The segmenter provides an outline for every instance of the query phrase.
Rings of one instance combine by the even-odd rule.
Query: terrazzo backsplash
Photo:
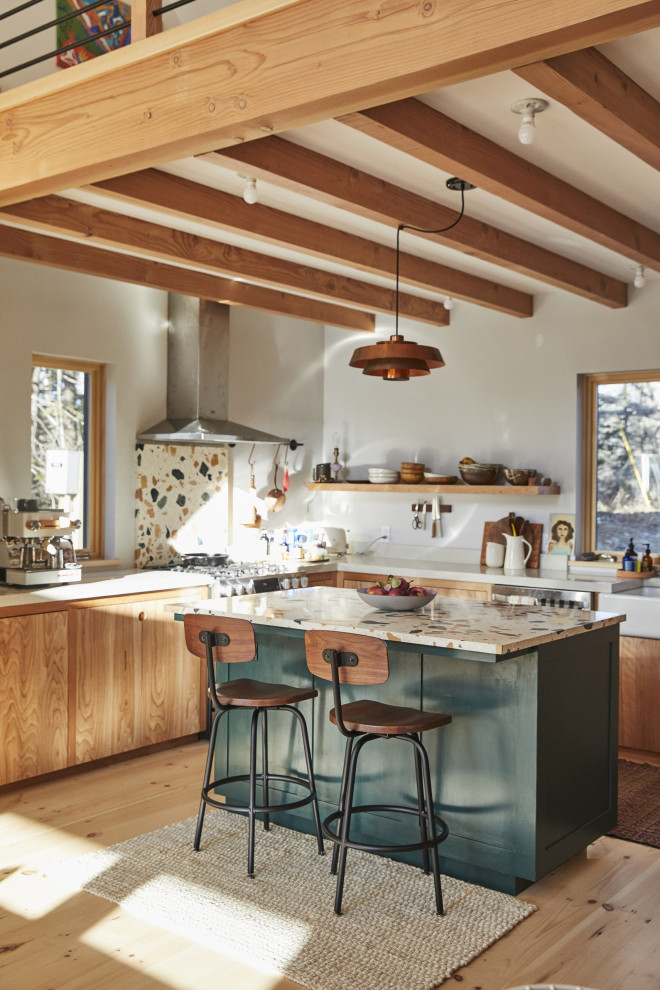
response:
[[[137,444],[136,449],[136,502],[135,515],[136,537],[135,563],[137,567],[166,564],[180,554],[200,552],[216,553],[228,544],[229,504],[228,453],[226,447],[178,446],[163,444]]]

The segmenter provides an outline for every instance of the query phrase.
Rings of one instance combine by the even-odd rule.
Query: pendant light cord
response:
[[[395,332],[398,336],[399,312],[399,294],[400,272],[400,233],[404,230],[409,230],[422,233],[433,234],[437,234],[449,231],[458,224],[464,215],[465,205],[465,185],[460,188],[461,196],[461,208],[457,217],[452,223],[445,227],[437,229],[426,229],[404,224],[398,225],[396,239],[396,281],[395,304]]]

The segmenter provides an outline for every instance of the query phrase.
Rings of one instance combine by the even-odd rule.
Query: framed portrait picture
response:
[[[574,549],[575,533],[575,514],[558,513],[550,515],[549,528],[548,554],[554,554],[573,555],[575,551]]]

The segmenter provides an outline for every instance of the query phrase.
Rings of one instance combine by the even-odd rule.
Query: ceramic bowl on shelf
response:
[[[401,480],[405,483],[412,484],[421,483],[424,479],[424,464],[413,462],[401,462]]]
[[[532,469],[518,469],[505,467],[503,470],[504,476],[508,483],[515,486],[525,486],[529,484],[529,479],[537,473]]]
[[[459,462],[459,469],[461,476],[466,483],[470,485],[492,485],[496,483],[502,469],[502,464],[482,464],[472,461],[464,461]]]
[[[430,592],[426,595],[412,596],[373,595],[367,593],[367,588],[356,589],[358,596],[369,606],[378,610],[397,611],[411,611],[419,609],[428,604],[436,597],[436,591]]]
[[[399,478],[399,473],[397,470],[384,468],[368,468],[368,479],[371,483],[390,484],[398,482]]]
[[[455,476],[448,476],[424,472],[424,482],[428,484],[447,485],[451,485],[456,483],[459,477]]]

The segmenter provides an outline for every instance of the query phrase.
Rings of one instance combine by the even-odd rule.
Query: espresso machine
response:
[[[37,499],[19,499],[11,506],[0,499],[2,521],[0,541],[0,583],[26,586],[64,583],[81,580],[82,567],[77,561],[72,535],[81,525],[80,520],[72,520],[69,515],[58,509],[39,509]]]

